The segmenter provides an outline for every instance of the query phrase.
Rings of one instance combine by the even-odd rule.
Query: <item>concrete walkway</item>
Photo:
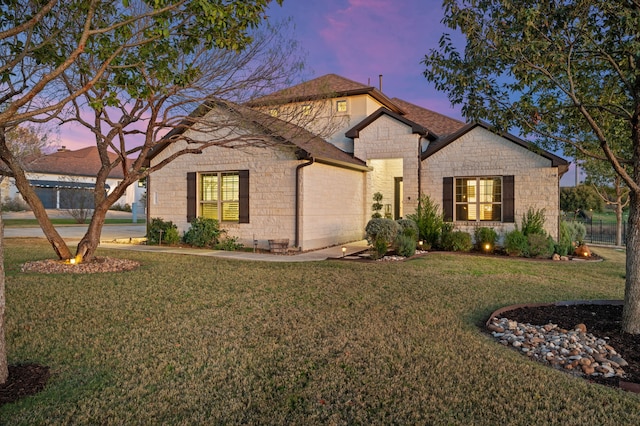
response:
[[[332,258],[343,258],[342,246],[346,248],[344,256],[348,257],[361,252],[367,248],[366,240],[352,242],[344,245],[296,254],[280,255],[265,253],[257,253],[242,251],[229,251],[189,248],[184,248],[161,246],[149,246],[142,244],[130,244],[129,241],[134,241],[145,238],[146,232],[146,224],[123,224],[121,225],[105,225],[102,230],[100,248],[153,252],[172,254],[208,256],[228,259],[277,262],[295,262],[320,261]],[[86,232],[88,225],[58,225],[56,229],[63,239],[70,245],[79,242]],[[4,234],[5,238],[45,238],[42,230],[38,227],[5,227]],[[33,216],[30,211],[22,213],[3,213],[3,218],[28,218]],[[110,211],[109,216],[121,218],[131,217],[131,213]],[[47,212],[54,218],[57,211]]]
[[[182,248],[162,246],[151,246],[135,244],[101,243],[100,246],[102,248],[163,253],[185,255],[194,255],[215,257],[238,260],[278,262],[297,262],[320,261],[335,258],[343,258],[342,247],[345,247],[344,257],[349,257],[361,252],[367,248],[367,244],[366,240],[362,240],[346,244],[342,246],[338,246],[296,254],[282,255],[263,253],[257,253],[242,251],[231,251],[213,250],[190,248]]]

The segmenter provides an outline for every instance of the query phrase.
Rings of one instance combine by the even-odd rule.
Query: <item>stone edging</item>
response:
[[[571,301],[561,301],[549,303],[542,303],[520,304],[512,305],[500,308],[492,313],[491,314],[485,323],[485,328],[487,328],[493,318],[499,318],[505,316],[504,314],[510,311],[522,308],[533,308],[545,306],[560,306],[583,305],[591,304],[592,305],[624,305],[624,300],[573,300]],[[619,382],[619,387],[624,390],[635,393],[640,393],[640,384],[628,382],[621,380]]]

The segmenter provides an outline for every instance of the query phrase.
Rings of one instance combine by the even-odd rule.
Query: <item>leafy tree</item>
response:
[[[580,185],[573,187],[562,187],[560,193],[560,209],[565,212],[570,212],[576,215],[580,211],[588,211],[593,210],[599,212],[601,212],[603,208],[603,203],[598,194],[592,185]]]
[[[271,69],[264,57],[288,58],[267,45],[254,44],[254,32],[265,19],[265,11],[271,0],[124,0],[120,1],[94,0],[5,0],[0,6],[0,152],[6,176],[12,176],[22,196],[32,209],[53,249],[62,260],[74,257],[50,221],[42,204],[29,184],[22,164],[10,148],[8,134],[24,123],[75,119],[93,130],[102,160],[102,168],[98,171],[94,199],[96,208],[87,233],[78,246],[77,255],[90,259],[95,251],[108,206],[117,200],[128,185],[151,174],[151,169],[142,170],[145,157],[163,133],[185,125],[187,116],[170,115],[180,107],[187,107],[204,98],[204,93],[213,96],[237,93],[242,87],[228,82],[244,79],[244,87],[263,87],[272,80],[264,73]],[[120,166],[125,172],[125,179],[106,197],[104,182],[110,170]],[[138,148],[129,148],[125,142],[139,134]],[[106,154],[108,148],[117,151],[118,159],[111,163]],[[94,118],[86,121],[81,113],[88,107],[93,111]],[[206,55],[219,52],[218,61],[206,62]],[[201,152],[203,143],[180,154]],[[0,361],[0,384],[7,377]],[[208,85],[197,85],[206,74],[210,77]],[[0,339],[0,355],[5,356],[4,339]],[[126,158],[136,152],[139,156],[130,164]],[[3,313],[0,309],[0,332],[4,330]],[[0,308],[3,308],[4,294],[0,286]]]
[[[511,0],[445,0],[443,4],[445,11],[444,25],[465,35],[466,43],[462,54],[447,34],[442,36],[438,48],[430,51],[424,60],[426,77],[440,90],[446,91],[452,103],[463,105],[462,111],[466,118],[487,120],[501,130],[517,129],[521,135],[537,141],[545,147],[564,147],[566,152],[606,161],[629,189],[630,204],[625,293],[622,327],[626,333],[640,334],[640,125],[640,40],[638,36],[640,25],[640,3],[634,0],[608,2],[597,0],[534,0],[526,2]]]

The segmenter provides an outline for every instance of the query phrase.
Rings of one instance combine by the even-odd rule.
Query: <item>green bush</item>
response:
[[[565,221],[561,221],[559,228],[559,236],[558,241],[555,245],[554,250],[558,255],[563,256],[567,256],[572,252],[573,248],[572,241],[573,243],[572,235],[572,231],[570,223]]]
[[[418,240],[418,236],[419,232],[416,222],[410,219],[400,219],[395,221],[399,228],[399,234],[411,237],[416,241]]]
[[[185,243],[197,247],[215,247],[222,231],[220,230],[218,220],[199,217],[192,221],[189,230],[184,235],[183,239]]]
[[[530,207],[526,213],[522,217],[521,228],[521,232],[526,236],[533,234],[537,234],[546,235],[544,228],[545,216],[544,218],[545,209],[535,210]]]
[[[471,250],[473,246],[471,236],[469,233],[462,231],[454,231],[452,232],[447,232],[442,235],[441,245],[443,250],[450,251],[458,251],[467,252]]]
[[[584,223],[578,222],[562,222],[567,224],[568,230],[570,237],[571,241],[577,243],[577,245],[581,245],[583,243],[586,236],[586,227]]]
[[[151,245],[166,244],[176,244],[181,240],[176,225],[171,221],[165,221],[160,218],[152,218],[148,229],[147,244]]]
[[[231,251],[235,251],[244,248],[244,244],[238,243],[238,237],[233,237],[227,236],[222,239],[216,244],[215,248],[219,250]]]
[[[497,232],[493,228],[481,227],[477,227],[474,231],[475,246],[477,250],[485,251],[485,245],[489,244],[491,251],[495,247],[498,236]]]
[[[424,242],[424,248],[427,249],[437,246],[441,235],[444,222],[443,215],[439,211],[439,205],[431,200],[429,196],[423,194],[420,199],[415,213],[407,215],[407,218],[413,220],[416,224],[418,228],[418,238]]]
[[[390,245],[395,241],[399,231],[399,227],[397,223],[391,219],[379,218],[372,218],[367,224],[365,229],[367,242],[372,246],[372,257],[376,259],[383,257]]]
[[[549,236],[544,235],[540,234],[531,234],[527,236],[527,240],[529,249],[529,257],[542,258],[549,258],[553,254],[555,246],[553,239]]]
[[[507,254],[511,256],[525,256],[525,257],[529,255],[529,247],[527,238],[520,230],[516,229],[505,234],[504,248]]]
[[[374,213],[372,215],[372,219],[381,218],[382,218],[382,214],[380,212],[383,208],[384,206],[379,202],[383,200],[383,195],[379,192],[377,192],[373,194],[373,198],[374,202],[372,205],[372,209]]]
[[[416,241],[415,237],[409,235],[399,234],[398,235],[395,242],[396,248],[396,253],[400,256],[406,257],[410,257],[414,255],[416,250]]]

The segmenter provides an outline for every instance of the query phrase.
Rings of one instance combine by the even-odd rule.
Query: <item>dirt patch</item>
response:
[[[23,397],[34,395],[41,391],[45,386],[50,376],[49,367],[32,364],[25,364],[23,365],[10,365],[8,368],[9,372],[8,381],[4,384],[0,385],[0,406],[14,402]]]

